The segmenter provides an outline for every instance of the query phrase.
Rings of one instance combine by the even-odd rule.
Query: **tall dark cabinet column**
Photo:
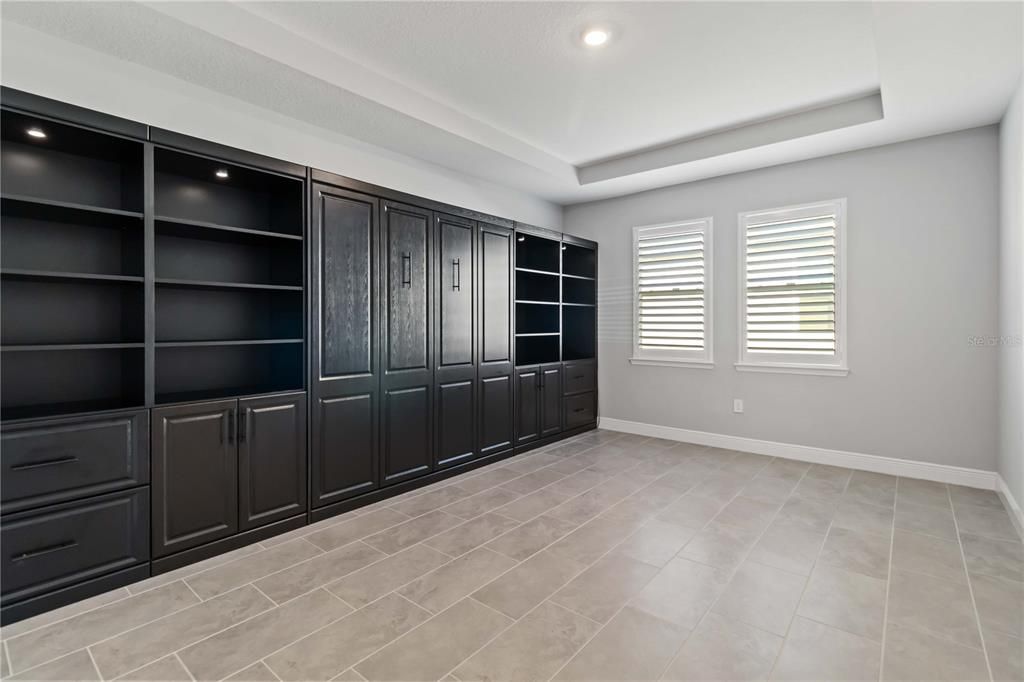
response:
[[[389,484],[428,472],[433,466],[433,428],[432,399],[433,385],[430,300],[431,285],[430,276],[431,212],[403,204],[383,202],[382,259],[384,327],[381,334],[382,347],[381,404],[382,422],[381,445],[381,484]]]
[[[379,395],[380,373],[379,354],[380,322],[378,261],[379,245],[379,202],[372,197],[316,183],[312,188],[311,271],[311,315],[312,371],[311,504],[315,508],[375,489],[379,483]]]
[[[479,412],[478,427],[478,449],[481,457],[513,448],[514,428],[513,340],[513,305],[512,288],[513,266],[513,230],[480,222],[478,229],[478,328],[479,352],[478,375]]]
[[[435,402],[436,424],[435,463],[437,467],[450,466],[472,458],[476,453],[476,426],[471,416],[475,413],[477,401],[476,393],[475,276],[475,258],[476,226],[472,221],[438,213],[436,219],[435,241],[436,341],[434,346],[435,358]]]

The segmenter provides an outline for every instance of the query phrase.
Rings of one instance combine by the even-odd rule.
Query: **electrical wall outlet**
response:
[[[733,404],[733,412],[737,414],[742,414],[744,410],[744,403],[742,399],[734,399]]]

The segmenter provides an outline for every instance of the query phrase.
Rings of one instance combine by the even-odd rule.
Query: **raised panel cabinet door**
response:
[[[436,453],[438,466],[450,466],[474,457],[476,449],[475,427],[473,418],[475,403],[475,381],[473,376],[466,379],[437,384],[435,403],[437,416],[437,449]]]
[[[380,376],[379,347],[380,330],[379,273],[379,201],[369,196],[316,183],[312,189],[311,268],[311,382],[310,486],[311,506],[318,507],[372,490],[379,485],[379,405]]]
[[[435,365],[434,369],[435,467],[445,467],[473,459],[477,453],[477,426],[475,418],[477,400],[476,379],[476,312],[475,293],[477,288],[475,259],[476,225],[472,220],[438,213],[435,218],[435,320]]]
[[[152,530],[153,556],[158,557],[209,542],[235,533],[238,528],[238,475],[235,423],[237,408],[236,399],[153,409],[152,458]]]
[[[383,201],[382,234],[383,322],[381,360],[382,367],[381,384],[382,397],[381,484],[390,484],[429,472],[434,466],[433,358],[431,301],[433,272],[430,262],[433,213],[425,209]]]
[[[481,224],[479,228],[479,260],[480,352],[480,365],[486,365],[506,363],[511,372],[512,354],[512,278],[513,230],[503,227]]]
[[[438,349],[437,369],[459,366],[471,366],[474,361],[474,294],[475,288],[473,252],[475,225],[472,221],[442,215],[437,218],[438,227],[436,239],[438,256],[437,273],[438,301],[437,305]]]
[[[516,395],[516,445],[524,444],[538,438],[540,434],[540,415],[539,411],[541,398],[540,371],[539,366],[517,368],[515,373],[516,379],[515,389]]]
[[[560,364],[542,366],[540,370],[541,391],[540,410],[540,437],[545,437],[557,434],[562,431],[562,397],[563,393],[562,384],[562,368]]]
[[[516,410],[512,350],[513,308],[512,291],[514,234],[511,229],[479,222],[478,227],[478,297],[478,401],[478,451],[481,456],[497,453],[513,447],[516,430],[515,414]]]
[[[306,510],[306,399],[304,393],[291,393],[286,395],[240,399],[238,429],[239,480],[239,526],[245,530],[302,513]]]
[[[430,422],[430,409],[431,399],[429,386],[415,386],[406,388],[386,390],[384,394],[384,413],[385,427],[383,461],[384,465],[383,482],[387,484],[425,473],[431,469],[429,441],[431,433]]]
[[[479,429],[480,433],[479,450],[481,456],[499,452],[513,447],[513,416],[514,410],[512,375],[502,373],[494,376],[483,377],[479,380],[480,394]]]
[[[386,307],[384,346],[385,372],[429,369],[429,249],[431,212],[385,201],[384,208]]]

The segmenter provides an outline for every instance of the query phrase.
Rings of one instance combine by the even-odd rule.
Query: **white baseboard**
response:
[[[1024,540],[1024,513],[1006,483],[1002,476],[997,474],[997,490],[1015,526],[1019,536]]]
[[[861,470],[960,485],[969,487],[1000,491],[1007,502],[1007,508],[1016,511],[1018,524],[1022,521],[1021,512],[998,473],[989,471],[828,449],[769,441],[602,417],[599,420],[599,428],[702,445]]]

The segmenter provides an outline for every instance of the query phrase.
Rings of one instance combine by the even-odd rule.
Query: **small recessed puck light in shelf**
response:
[[[47,134],[43,130],[37,127],[32,127],[27,130],[27,133],[30,137],[38,139],[47,139]]]
[[[216,177],[222,179],[226,179],[230,176],[226,169],[218,169],[215,173]]]
[[[611,36],[608,30],[597,28],[590,28],[583,32],[583,41],[586,46],[591,47],[599,47],[605,45]]]
[[[525,242],[525,236],[519,236],[517,240],[517,241],[521,242]]]

